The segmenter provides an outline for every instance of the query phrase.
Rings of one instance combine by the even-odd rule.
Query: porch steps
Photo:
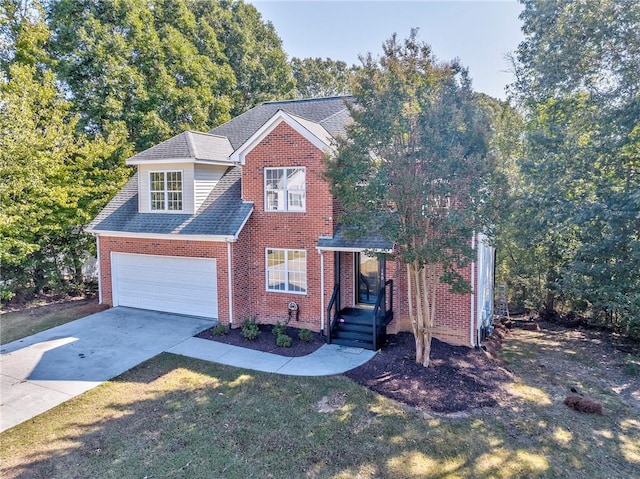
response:
[[[373,332],[372,315],[373,311],[368,309],[344,308],[341,312],[332,333],[331,343],[345,346],[362,348],[366,349],[373,350]]]

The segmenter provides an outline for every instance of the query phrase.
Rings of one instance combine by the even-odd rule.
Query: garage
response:
[[[113,306],[123,306],[211,318],[215,320],[218,316],[217,283],[217,267],[215,259],[175,257],[122,253],[111,253]]]

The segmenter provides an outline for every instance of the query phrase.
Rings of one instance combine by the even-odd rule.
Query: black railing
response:
[[[326,339],[327,343],[331,343],[332,332],[335,327],[339,314],[339,304],[340,284],[335,284],[333,292],[327,308],[327,330]]]
[[[386,333],[386,327],[393,318],[393,280],[387,280],[379,292],[378,298],[373,311],[373,351],[378,350],[384,341]]]

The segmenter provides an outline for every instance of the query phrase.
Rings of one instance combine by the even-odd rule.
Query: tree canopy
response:
[[[640,5],[635,2],[572,2],[525,0],[523,14],[525,38],[517,51],[516,80],[512,92],[526,116],[525,152],[521,167],[527,198],[520,204],[533,226],[520,243],[537,249],[545,266],[546,311],[550,314],[561,305],[589,314],[592,320],[635,336],[640,334],[640,277],[632,272],[640,260],[640,121]]]
[[[352,109],[353,123],[347,130],[347,138],[339,141],[336,157],[328,161],[328,176],[335,196],[347,212],[340,220],[364,236],[375,230],[397,245],[396,257],[407,266],[411,320],[416,340],[416,361],[428,366],[435,311],[437,285],[446,282],[456,292],[466,292],[471,288],[459,270],[472,259],[471,239],[474,231],[482,229],[481,210],[484,196],[489,193],[487,186],[489,168],[488,143],[488,117],[474,95],[466,70],[456,62],[437,62],[429,46],[417,40],[417,32],[413,31],[405,41],[399,41],[395,35],[383,44],[383,55],[377,58],[367,54],[354,82],[355,105]]]
[[[240,2],[201,0],[190,2],[183,0],[105,0],[97,3],[92,0],[58,0],[51,3],[50,22],[54,36],[52,54],[58,62],[58,71],[80,115],[80,125],[90,133],[107,133],[112,124],[122,121],[126,126],[129,137],[139,151],[187,129],[206,131],[261,101],[290,96],[293,92],[293,78],[279,39],[271,24],[265,24],[255,8]]]
[[[320,58],[292,58],[291,63],[293,73],[296,83],[296,97],[301,98],[324,97],[346,95],[351,94],[351,86],[357,67],[353,66],[349,67],[345,62],[333,60],[328,58],[324,59]]]

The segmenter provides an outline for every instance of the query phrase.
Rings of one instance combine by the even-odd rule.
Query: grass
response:
[[[2,478],[72,478],[77,477],[130,478],[396,478],[538,478],[629,478],[640,477],[640,422],[637,409],[615,394],[609,394],[598,379],[581,378],[579,386],[605,403],[607,412],[601,416],[580,414],[562,406],[562,387],[535,363],[546,357],[535,352],[548,347],[547,355],[559,355],[566,345],[550,346],[542,337],[528,332],[509,340],[504,351],[515,358],[509,368],[518,373],[512,387],[513,400],[503,407],[465,415],[431,416],[405,408],[341,377],[301,378],[265,374],[199,361],[165,353],[92,390],[0,435],[0,459]]]
[[[97,299],[89,299],[44,305],[21,310],[3,313],[0,316],[0,344],[5,344],[22,338],[83,317],[105,308],[97,305]]]
[[[125,478],[415,478],[640,478],[640,390],[637,367],[640,363],[637,354],[617,355],[615,349],[578,331],[516,331],[510,335],[501,353],[515,379],[508,387],[512,400],[498,408],[445,416],[432,416],[406,408],[353,383],[344,377],[304,378],[278,376],[233,368],[165,353],[104,384],[0,435],[0,476],[4,478],[74,478],[78,477]],[[3,342],[10,333],[14,339],[94,312],[95,303],[79,302],[68,306],[1,315]],[[604,404],[605,415],[587,415],[570,410],[561,403],[572,387]]]

